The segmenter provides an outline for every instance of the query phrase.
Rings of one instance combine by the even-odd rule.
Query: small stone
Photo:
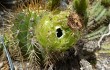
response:
[[[83,70],[93,70],[92,66],[87,60],[81,59],[80,63],[81,67],[80,69]]]
[[[97,46],[97,42],[95,41],[90,41],[85,44],[84,45],[83,50],[85,50],[89,52],[95,52],[97,49],[98,51]]]

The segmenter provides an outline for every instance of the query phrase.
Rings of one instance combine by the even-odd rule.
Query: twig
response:
[[[5,45],[4,42],[3,36],[0,36],[0,41],[4,48],[5,54],[6,52],[6,56],[8,60],[10,68],[10,70],[14,70],[14,66],[12,62],[11,58],[8,51],[7,50]]]
[[[109,22],[108,29],[109,29],[108,33],[102,35],[99,40],[98,43],[98,47],[101,48],[101,42],[104,38],[105,37],[110,35],[110,24]]]

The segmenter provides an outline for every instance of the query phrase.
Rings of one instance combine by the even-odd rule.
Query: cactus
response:
[[[110,5],[110,0],[102,0],[101,2],[105,7],[109,7]]]
[[[95,39],[100,37],[100,35],[104,33],[105,31],[106,33],[108,22],[110,19],[109,20],[110,15],[108,14],[109,12],[109,8],[107,8],[103,5],[101,4],[101,0],[97,1],[95,1],[92,6],[88,8],[88,12],[87,10],[89,17],[88,15],[89,19],[88,17],[87,27],[88,33],[93,34],[94,34],[91,38],[91,39]],[[94,31],[93,33],[91,32]],[[89,34],[88,35],[89,37]]]
[[[69,12],[68,12],[64,11],[66,12],[61,12],[58,14],[54,14],[50,13],[46,15],[43,16],[40,21],[35,28],[35,31],[36,37],[38,41],[43,47],[44,48],[50,51],[63,51],[69,49],[69,47],[70,47],[77,42],[77,41],[80,37],[80,33],[77,29],[76,31],[71,30],[67,24],[68,19],[67,18],[66,16],[70,15],[69,14]]]
[[[87,0],[74,0],[73,3],[75,10],[79,13],[77,14],[84,15],[87,13],[87,11],[86,13],[89,1]]]
[[[29,11],[30,10],[26,10],[26,11],[19,13],[18,12],[16,19],[15,17],[14,26],[12,28],[13,34],[14,32],[14,37],[19,40],[19,46],[22,47],[21,50],[24,51],[22,52],[26,54],[28,50],[29,51],[31,49],[32,49],[32,44],[31,44],[32,42],[31,41],[33,37],[33,33],[34,35],[33,31],[33,27],[36,23],[38,19],[39,19],[37,14]],[[31,48],[30,47],[31,45]]]
[[[21,49],[23,56],[25,56],[29,58],[32,63],[30,64],[34,64],[34,62],[37,62],[38,66],[39,64],[38,69],[40,70],[40,66],[44,66],[45,68],[45,60],[49,58],[50,57],[54,58],[55,53],[59,58],[64,56],[58,56],[59,55],[68,51],[70,48],[75,49],[76,43],[77,43],[79,39],[83,38],[89,40],[93,40],[100,37],[100,34],[106,33],[107,31],[107,27],[109,19],[110,21],[110,16],[109,11],[110,13],[109,4],[109,0],[100,0],[98,1],[94,0],[94,1],[91,5],[87,5],[89,4],[89,0],[73,0],[73,10],[69,9],[70,10],[65,10],[61,11],[60,7],[58,7],[62,5],[59,5],[62,0],[48,0],[46,8],[40,8],[43,7],[37,3],[40,3],[40,0],[37,0],[39,2],[35,3],[34,3],[36,0],[32,0],[33,3],[32,6],[30,1],[30,5],[21,11],[16,14],[15,19],[13,22],[14,23],[12,28],[11,29],[13,33],[13,38],[17,41],[19,41],[19,46]],[[39,8],[35,10],[34,4],[38,4],[39,5],[35,5],[36,6]],[[72,56],[76,57],[74,54]],[[53,55],[53,56],[50,55],[54,54]],[[74,52],[73,50],[71,51]],[[36,45],[37,43],[37,47]],[[0,48],[1,50],[1,46]],[[57,55],[56,53],[57,51]],[[53,61],[52,59],[51,61]],[[55,61],[57,61],[56,59]],[[29,7],[30,6],[32,7]],[[42,9],[44,10],[41,10]]]

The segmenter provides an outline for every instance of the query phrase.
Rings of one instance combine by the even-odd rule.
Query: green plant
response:
[[[97,1],[96,0],[90,8],[89,6],[87,13],[88,11],[88,15],[89,19],[88,17],[87,28],[89,34],[87,35],[89,36],[90,33],[91,35],[92,33],[91,38],[91,39],[95,39],[100,37],[100,35],[107,32],[107,26],[109,22],[110,18],[110,15],[108,14],[110,11],[108,10],[110,9],[101,4],[101,0]],[[88,38],[89,40],[90,38],[90,37]],[[93,31],[95,32],[92,32]]]
[[[87,0],[73,0],[73,6],[78,14],[83,15],[83,16],[86,15],[87,11],[87,9],[89,1]]]
[[[102,0],[101,2],[104,6],[109,7],[110,5],[110,0]]]
[[[29,31],[34,23],[30,23],[30,19],[32,14],[28,13],[26,14],[22,12],[20,13],[18,13],[17,17],[14,22],[15,22],[13,28],[12,29],[15,34],[17,39],[19,40],[19,46],[22,47],[23,51],[26,53],[27,50],[30,43],[28,39],[31,39],[30,35],[30,31]]]
[[[43,47],[44,48],[47,50],[52,51],[63,51],[69,49],[69,47],[70,47],[77,42],[77,41],[80,37],[80,31],[76,30],[74,30],[70,29],[70,28],[67,24],[68,20],[66,16],[69,16],[69,12],[66,11],[64,12],[61,11],[59,14],[53,14],[49,12],[48,14],[43,16],[39,22],[35,27],[35,31],[36,37],[38,41]]]

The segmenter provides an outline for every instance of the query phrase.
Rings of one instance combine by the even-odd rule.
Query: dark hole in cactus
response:
[[[61,28],[59,28],[56,30],[57,36],[59,39],[63,34]]]

